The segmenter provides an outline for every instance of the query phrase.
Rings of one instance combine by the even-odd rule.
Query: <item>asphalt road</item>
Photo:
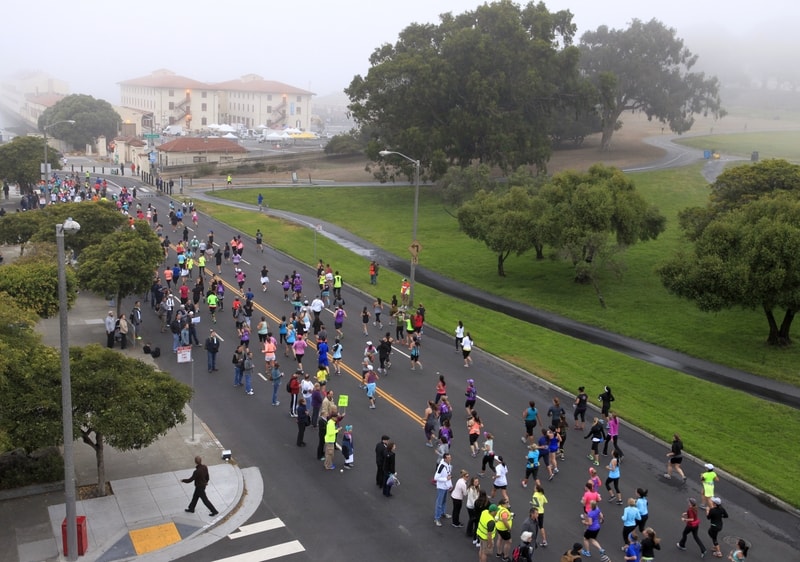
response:
[[[328,387],[351,398],[345,422],[354,426],[356,461],[354,470],[325,472],[315,454],[316,432],[306,432],[307,448],[294,446],[296,426],[288,415],[287,394],[281,389],[281,406],[270,406],[271,384],[256,376],[254,397],[232,386],[233,376],[229,358],[235,348],[233,322],[227,307],[232,299],[232,266],[224,267],[224,280],[229,284],[225,311],[218,314],[217,328],[225,341],[219,356],[220,373],[206,373],[205,353],[197,347],[193,407],[243,467],[260,467],[265,485],[262,510],[253,517],[253,522],[273,515],[282,518],[286,533],[300,540],[306,553],[292,554],[287,559],[333,561],[348,559],[380,560],[461,560],[478,554],[459,528],[433,526],[435,489],[430,483],[435,459],[432,450],[425,446],[420,418],[427,400],[433,398],[437,371],[445,375],[455,407],[453,469],[477,473],[480,462],[469,455],[462,399],[466,378],[476,379],[479,395],[478,409],[487,430],[496,434],[495,448],[509,463],[509,495],[518,526],[525,519],[532,490],[518,485],[524,471],[521,412],[531,398],[544,413],[554,395],[568,405],[572,400],[539,380],[477,350],[473,352],[474,366],[465,370],[449,336],[427,329],[421,356],[425,371],[410,372],[403,348],[395,348],[391,373],[379,382],[380,397],[375,410],[370,410],[353,372],[332,379]],[[683,528],[679,518],[689,496],[700,497],[700,463],[684,462],[689,481],[684,485],[663,479],[666,445],[623,425],[619,442],[625,453],[621,484],[626,499],[640,486],[650,490],[650,523],[664,540],[659,560],[681,560],[699,555],[692,543],[687,552],[680,552],[673,546]],[[730,514],[721,536],[729,542],[742,535],[754,545],[752,555],[762,559],[784,560],[796,558],[798,518],[776,509],[723,477],[716,489]],[[588,472],[588,443],[578,431],[571,431],[566,446],[567,458],[555,480],[543,484],[549,501],[546,517],[549,547],[538,552],[536,560],[554,560],[582,534],[578,502]],[[254,317],[269,310],[271,327],[277,327],[274,317],[290,314],[290,306],[282,301],[277,281],[296,268],[313,289],[313,270],[269,249],[257,255],[251,238],[245,244],[245,269],[259,307]],[[397,470],[402,483],[391,500],[383,497],[374,483],[373,447],[383,432],[397,441]],[[345,288],[344,296],[349,317],[345,325],[344,360],[349,367],[358,369],[364,345],[358,312],[373,299]],[[272,539],[261,534],[236,541],[227,538],[190,557],[194,561],[217,560],[260,548]],[[606,523],[598,538],[614,560],[620,560],[620,506],[604,503]],[[191,379],[190,366],[177,364],[171,351],[171,334],[158,335],[153,341],[163,349],[160,366],[187,384]],[[239,233],[206,217],[201,217],[198,239],[212,228],[219,243]],[[258,290],[259,269],[266,263],[273,284],[266,295]],[[168,200],[160,196],[141,200],[154,203],[165,218]],[[397,288],[377,285],[378,296],[389,297]],[[205,314],[198,332],[201,339],[208,332],[209,320]],[[768,450],[754,456],[754,462],[768,462]],[[156,323],[155,313],[146,310],[146,323]],[[683,436],[693,447],[702,436]],[[108,178],[131,186],[132,178]],[[372,341],[379,339],[378,329],[370,327]],[[701,537],[709,545],[704,522]],[[591,398],[602,389],[588,389]],[[346,277],[366,272],[343,272]],[[270,242],[266,220],[265,241]],[[292,371],[287,358],[284,371]],[[721,420],[725,407],[719,404]]]

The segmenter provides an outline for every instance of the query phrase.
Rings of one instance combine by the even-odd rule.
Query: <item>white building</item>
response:
[[[203,83],[163,69],[154,72],[150,75],[120,82],[120,92],[121,106],[151,114],[154,121],[153,129],[159,131],[170,125],[180,125],[188,131],[200,131],[212,124],[228,124],[245,129],[254,129],[262,125],[272,128],[293,127],[306,131],[310,130],[312,92],[250,74],[239,79],[218,83]]]

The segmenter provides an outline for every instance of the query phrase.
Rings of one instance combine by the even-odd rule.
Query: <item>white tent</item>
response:
[[[288,127],[290,128],[285,128],[284,131],[285,132],[289,134],[298,134],[302,132],[300,129],[296,128]]]
[[[261,124],[257,126],[257,129],[262,130],[267,129],[268,127],[268,126],[264,124]]]
[[[220,132],[231,133],[235,131],[236,129],[232,126],[227,124],[223,124],[218,128]]]
[[[212,130],[216,130],[220,129],[220,125],[216,123],[213,123],[209,125],[208,124],[207,128]]]
[[[231,139],[238,139],[237,135],[233,134],[235,133],[230,132],[222,136],[222,138]]]

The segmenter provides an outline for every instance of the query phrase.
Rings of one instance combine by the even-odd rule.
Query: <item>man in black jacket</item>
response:
[[[206,488],[209,481],[209,474],[207,466],[204,465],[200,456],[195,456],[196,467],[191,477],[186,479],[182,479],[182,483],[189,483],[194,482],[195,490],[191,501],[188,507],[185,511],[194,514],[195,506],[200,499],[210,511],[209,516],[216,516],[218,512],[206,496]]]
[[[376,485],[381,488],[383,488],[386,482],[388,476],[384,470],[384,461],[387,449],[387,444],[390,438],[386,435],[382,435],[381,440],[375,447],[376,461],[377,470],[376,477]]]

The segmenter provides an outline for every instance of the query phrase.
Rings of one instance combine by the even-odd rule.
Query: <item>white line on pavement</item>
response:
[[[264,562],[292,554],[305,551],[304,547],[296,540],[261,549],[217,560],[216,562]]]
[[[284,527],[284,524],[280,518],[274,518],[272,519],[266,520],[251,524],[239,527],[239,531],[227,535],[229,539],[236,539],[274,529]]]

